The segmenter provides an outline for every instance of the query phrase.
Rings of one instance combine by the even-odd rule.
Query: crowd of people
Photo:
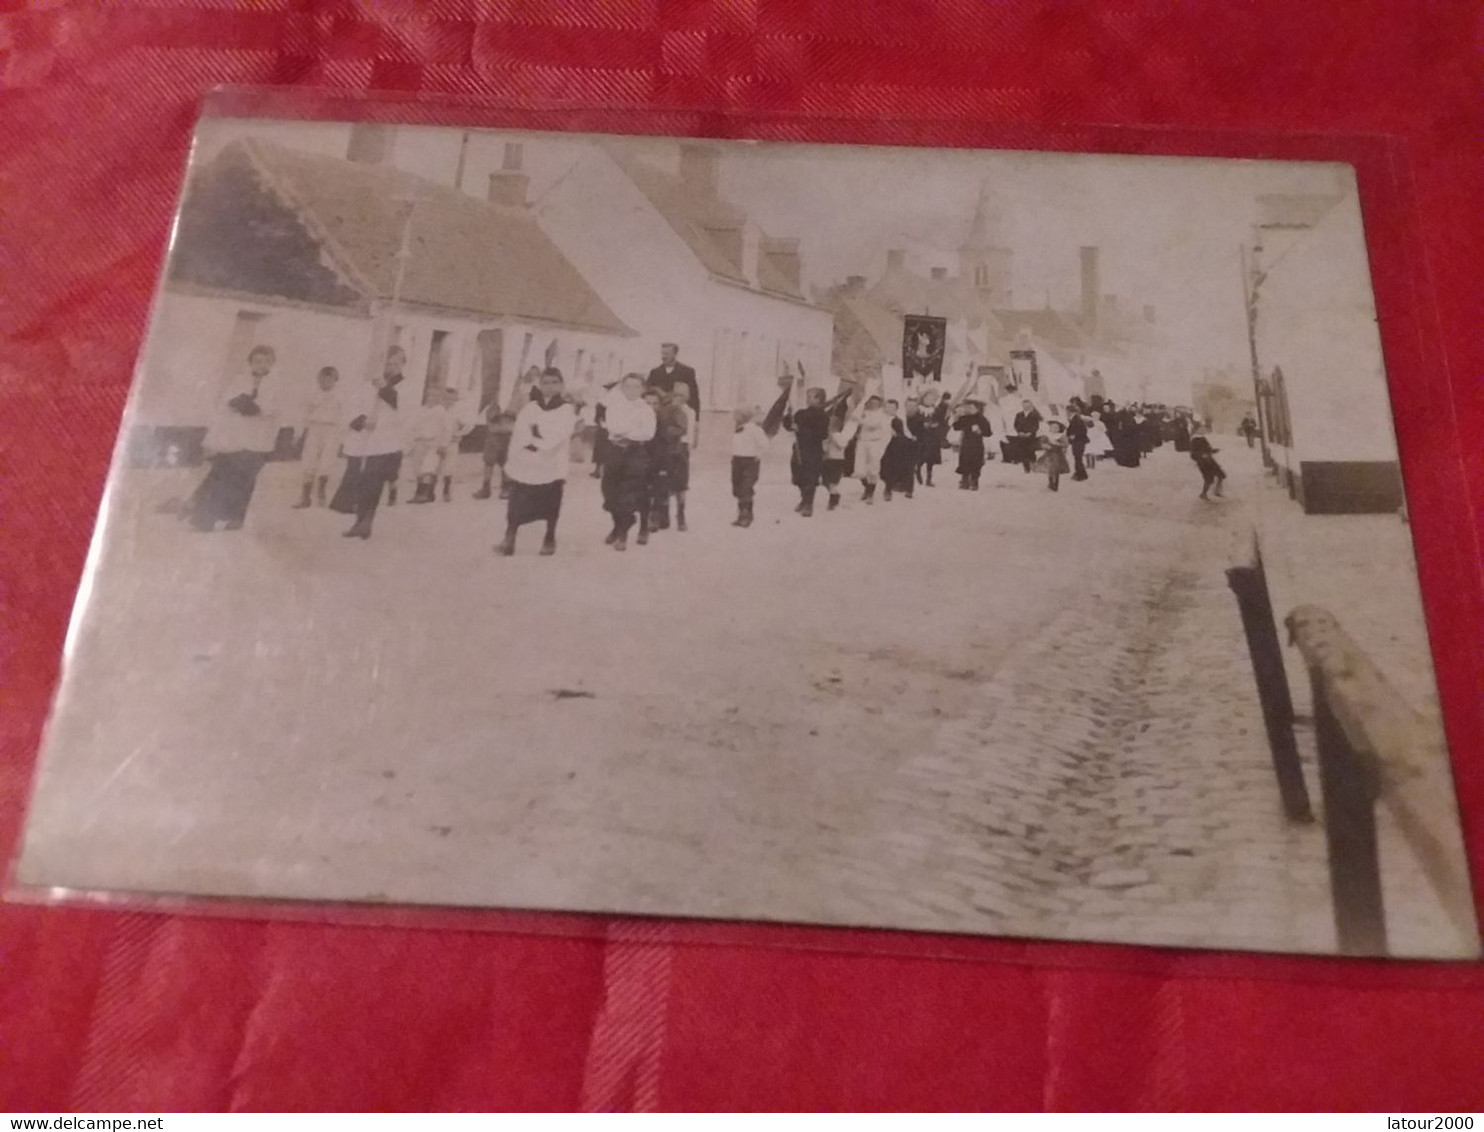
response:
[[[455,464],[468,432],[483,424],[483,478],[474,499],[498,497],[507,504],[500,554],[514,555],[521,528],[534,523],[545,526],[540,554],[551,555],[575,450],[591,461],[611,527],[605,543],[616,551],[647,544],[656,529],[686,531],[691,452],[699,441],[699,396],[694,371],[679,362],[676,347],[665,344],[660,365],[647,374],[633,373],[600,390],[571,390],[558,367],[529,367],[507,404],[490,404],[476,422],[461,410],[455,390],[438,390],[416,408],[403,400],[405,351],[391,347],[381,374],[354,392],[342,392],[338,371],[328,366],[317,373],[315,392],[290,415],[275,409],[262,388],[277,359],[270,347],[254,347],[244,376],[232,385],[206,438],[210,468],[181,513],[197,531],[241,528],[258,478],[286,426],[294,430],[302,471],[297,508],[326,507],[354,518],[345,538],[369,539],[382,501],[395,506],[403,479],[414,487],[409,504],[451,502]],[[730,452],[736,528],[752,526],[761,464],[782,433],[791,437],[790,472],[799,496],[795,513],[812,518],[821,488],[831,512],[840,506],[846,481],[860,480],[864,505],[912,497],[955,452],[959,491],[977,491],[996,433],[987,402],[971,379],[955,393],[932,381],[910,389],[901,400],[887,398],[880,388],[846,386],[834,395],[811,385],[801,366],[780,376],[776,401],[733,411]],[[1132,469],[1165,443],[1190,456],[1202,478],[1201,499],[1222,495],[1225,476],[1209,438],[1209,425],[1187,408],[1076,397],[1043,410],[1025,399],[1012,417],[998,415],[1005,394],[995,393],[996,420],[1008,425],[998,442],[1002,462],[1045,475],[1048,489],[1058,492],[1064,477],[1083,482],[1101,461]]]

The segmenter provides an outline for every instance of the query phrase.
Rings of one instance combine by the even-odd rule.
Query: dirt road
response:
[[[1319,951],[1332,947],[1320,832],[1283,826],[1237,614],[1222,574],[1233,540],[1247,530],[1240,476],[1227,503],[1201,503],[1189,461],[1166,449],[1137,471],[1106,467],[1052,495],[1041,478],[991,463],[979,493],[958,492],[950,475],[913,499],[863,506],[855,486],[841,511],[796,517],[781,455],[766,468],[753,529],[734,529],[723,458],[698,459],[689,533],[666,532],[620,556],[605,548],[595,481],[571,481],[556,558],[539,558],[534,527],[513,560],[493,556],[498,509],[470,500],[384,511],[371,543],[339,539],[340,516],[289,511],[291,468],[266,481],[246,532],[198,537],[146,511],[147,472],[123,493],[118,523],[135,527],[131,580],[104,579],[77,685],[90,691],[56,728],[72,758],[50,775],[28,865],[91,887],[189,888],[222,893],[629,911]]]

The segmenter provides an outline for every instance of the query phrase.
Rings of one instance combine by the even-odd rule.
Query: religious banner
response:
[[[910,382],[925,379],[941,382],[947,333],[947,322],[945,318],[919,315],[906,315],[904,319],[903,352],[903,377]]]
[[[1040,386],[1040,375],[1035,350],[1012,350],[1010,354],[1011,362],[1010,368],[1013,381],[1013,388],[1021,390],[1023,394],[1039,392]]]

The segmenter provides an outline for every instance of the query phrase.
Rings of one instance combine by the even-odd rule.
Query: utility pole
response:
[[[377,304],[373,326],[373,347],[371,361],[371,378],[382,375],[386,356],[394,345],[396,317],[411,249],[411,230],[419,195],[414,188],[406,194],[400,194],[391,198],[394,202],[408,206],[402,222],[399,247],[397,253],[397,265],[390,299]]]
[[[454,181],[455,190],[462,192],[466,166],[467,155],[470,142],[470,131],[464,130],[462,134]]]
[[[1261,244],[1255,241],[1250,265],[1245,245],[1241,250],[1241,268],[1255,407],[1263,463],[1266,470],[1274,467],[1268,444],[1269,425],[1262,395],[1262,381],[1257,346],[1258,293],[1263,277],[1258,267],[1257,257],[1261,250]]]

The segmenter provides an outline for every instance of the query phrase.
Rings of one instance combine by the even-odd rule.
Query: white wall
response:
[[[606,155],[594,149],[547,193],[536,210],[538,221],[606,303],[639,336],[625,343],[626,368],[646,372],[660,361],[659,344],[671,340],[679,346],[681,360],[695,369],[704,407],[728,409],[741,400],[769,402],[776,397],[780,358],[794,366],[801,358],[813,383],[829,385],[834,318],[829,312],[713,279],[680,236]]]
[[[477,336],[486,329],[501,329],[501,403],[511,407],[518,379],[530,365],[545,366],[547,349],[554,344],[553,364],[563,371],[570,387],[580,387],[589,371],[600,384],[640,364],[629,338],[511,319],[481,321],[460,319],[454,316],[398,312],[396,322],[401,328],[399,342],[408,352],[408,395],[420,405],[426,385],[434,333],[448,333],[444,348],[448,361],[445,373],[445,386],[457,389],[463,405],[477,409],[482,393],[482,357]]]
[[[680,359],[695,369],[704,396],[710,379],[714,345],[706,291],[710,278],[688,246],[609,157],[594,147],[542,198],[534,213],[542,228],[619,318],[639,334],[624,346],[629,367],[646,372],[660,362],[660,343],[673,340],[680,348]]]
[[[552,363],[563,372],[569,391],[580,392],[588,383],[589,377],[600,388],[631,370],[642,369],[646,372],[653,365],[631,338],[561,328],[511,320],[504,324],[501,399],[506,406],[518,408],[513,401],[516,384],[521,374],[532,365],[544,367],[548,346],[556,345]]]
[[[778,394],[778,380],[785,362],[797,378],[799,361],[803,363],[810,385],[832,386],[833,315],[827,311],[712,280],[706,286],[707,308],[702,316],[711,333],[717,366],[708,365],[705,377],[697,366],[704,404],[710,408],[728,409],[744,403],[768,405]]]
[[[1287,387],[1296,461],[1396,461],[1398,457],[1358,204],[1353,194],[1340,203],[1313,229],[1304,234],[1279,257],[1269,254],[1268,276],[1259,293],[1258,352],[1263,374],[1270,375],[1275,366],[1282,369]]]
[[[136,424],[201,427],[211,421],[227,383],[234,374],[246,372],[247,352],[256,344],[271,346],[278,355],[272,376],[272,396],[283,396],[291,403],[310,394],[320,367],[332,365],[341,371],[342,383],[361,380],[367,371],[372,345],[372,322],[366,318],[179,293],[166,289],[161,294],[141,358]],[[253,327],[250,341],[236,340],[239,312],[262,315]]]
[[[463,404],[476,409],[482,396],[482,358],[478,343],[478,334],[487,329],[501,329],[504,333],[502,344],[502,399],[509,397],[519,371],[516,367],[522,335],[530,327],[499,319],[469,319],[451,315],[399,310],[393,317],[399,329],[397,342],[408,352],[406,388],[413,404],[422,404],[427,383],[435,333],[445,333],[443,353],[446,358],[443,374],[443,386],[456,389]],[[533,359],[540,365],[546,343],[555,337],[561,341],[570,336],[567,332],[550,330],[534,335]]]
[[[311,395],[319,368],[333,364],[341,373],[342,389],[355,385],[381,370],[383,354],[376,320],[165,291],[141,358],[137,424],[191,427],[209,424],[231,376],[245,371],[248,351],[257,344],[272,346],[278,355],[271,381],[273,394],[294,405]],[[483,328],[503,329],[502,394],[506,404],[512,399],[527,334],[531,340],[526,364],[543,364],[548,343],[557,342],[556,365],[576,384],[591,367],[599,381],[639,366],[630,338],[517,322],[484,322],[399,310],[385,315],[388,327],[398,327],[397,340],[407,352],[405,395],[410,405],[422,404],[434,332],[447,332],[445,384],[458,390],[462,403],[476,409],[482,390],[482,363],[477,336]],[[237,315],[242,312],[261,315],[244,339]]]

